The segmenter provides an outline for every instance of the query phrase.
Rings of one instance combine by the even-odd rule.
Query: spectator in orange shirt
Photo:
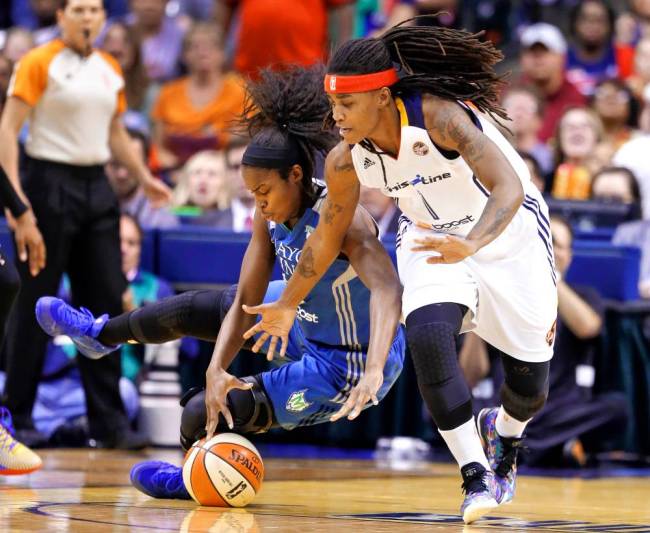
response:
[[[354,18],[354,0],[278,0],[271,2],[267,0],[217,0],[216,9],[216,17],[226,34],[231,24],[236,9],[238,14],[235,42],[234,68],[244,76],[255,76],[261,68],[294,65],[308,66],[325,59],[333,42],[345,42],[352,37]],[[336,29],[337,35],[329,35],[328,27]]]
[[[184,41],[183,58],[188,70],[187,76],[164,85],[154,106],[152,117],[154,124],[154,140],[159,150],[159,160],[163,168],[174,168],[180,166],[191,156],[201,150],[222,148],[228,145],[230,137],[227,131],[231,123],[243,112],[245,95],[244,84],[238,76],[232,73],[224,74],[223,69],[224,56],[221,44],[221,33],[214,25],[200,21],[189,30]]]

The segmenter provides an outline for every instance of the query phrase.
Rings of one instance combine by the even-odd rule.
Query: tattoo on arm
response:
[[[328,199],[326,206],[323,216],[323,221],[324,219],[325,224],[330,225],[334,222],[333,221],[337,214],[341,213],[343,211],[343,207],[339,204],[331,203]]]
[[[300,259],[297,266],[297,270],[300,275],[305,278],[310,278],[318,275],[314,269],[314,261],[312,248],[308,247],[303,250]]]
[[[493,239],[499,235],[512,218],[513,214],[512,209],[507,207],[496,208],[494,204],[493,198],[489,198],[481,217],[468,236],[469,238],[489,236]]]
[[[444,105],[436,112],[433,124],[438,136],[442,142],[452,141],[457,146],[457,150],[470,165],[477,163],[483,156],[486,140],[484,136],[473,124],[469,123],[463,109],[451,107],[450,105]]]
[[[491,225],[487,229],[487,234],[497,236],[508,223],[512,217],[511,210],[504,207],[497,210]]]
[[[470,165],[478,162],[483,156],[486,140],[483,134],[477,130],[475,126],[461,119],[457,115],[451,117],[447,125],[447,131],[451,139],[457,143],[458,151],[461,155]]]

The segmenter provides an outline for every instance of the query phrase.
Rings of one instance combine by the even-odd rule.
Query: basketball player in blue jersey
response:
[[[297,266],[306,238],[318,224],[326,194],[323,184],[313,179],[316,153],[333,147],[336,135],[321,128],[330,106],[322,89],[323,69],[297,70],[280,74],[264,72],[260,81],[249,86],[250,104],[244,115],[251,139],[242,159],[243,179],[257,201],[253,232],[243,261],[238,285],[226,291],[191,291],[110,319],[106,316],[95,319],[87,310],[77,311],[56,298],[42,298],[37,305],[37,319],[48,335],[68,334],[82,353],[94,359],[114,350],[123,342],[158,343],[188,335],[217,342],[206,376],[206,390],[184,398],[180,441],[185,449],[204,436],[229,429],[242,434],[262,433],[273,427],[292,428],[324,422],[346,416],[353,420],[361,410],[382,400],[401,372],[405,350],[403,327],[399,325],[401,286],[396,272],[377,235],[376,224],[365,210],[358,207],[341,243],[341,252],[298,308],[298,318],[288,336],[285,364],[262,374],[239,379],[225,371],[244,344],[243,333],[254,325],[256,319],[241,308],[279,297],[285,282],[269,282],[276,257],[287,280]],[[154,497],[191,498],[183,485],[181,468],[167,463],[145,462],[134,466],[130,477],[137,488]]]
[[[557,307],[557,293],[547,207],[531,181],[527,167],[489,119],[508,118],[496,102],[500,79],[492,69],[502,56],[490,43],[466,32],[426,26],[396,26],[378,38],[353,40],[344,44],[332,55],[323,84],[331,102],[331,120],[340,130],[341,141],[328,155],[325,166],[328,194],[318,226],[306,242],[299,262],[279,301],[249,309],[263,318],[246,335],[269,333],[272,346],[280,339],[282,354],[298,306],[339,255],[346,233],[356,216],[360,184],[378,189],[393,198],[403,213],[397,239],[398,270],[404,287],[402,304],[408,342],[422,396],[440,432],[459,465],[465,494],[460,513],[469,524],[499,504],[513,499],[517,457],[526,423],[545,405]],[[505,374],[501,407],[482,411],[477,421],[473,420],[470,393],[457,363],[456,337],[470,329],[501,351]],[[253,347],[261,347],[264,336]]]

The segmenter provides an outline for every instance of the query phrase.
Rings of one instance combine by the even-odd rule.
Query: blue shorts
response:
[[[290,333],[286,358],[274,360],[282,366],[261,374],[265,389],[273,405],[276,420],[285,429],[289,430],[299,426],[306,426],[328,421],[332,414],[338,411],[347,398],[350,390],[356,385],[363,374],[367,354],[362,351],[351,351],[315,343],[305,339],[298,322],[295,321]],[[403,327],[399,325],[384,370],[384,381],[377,396],[379,400],[383,399],[400,374],[403,366],[406,345]],[[277,300],[286,282],[280,281],[271,283],[265,297],[265,302]],[[369,403],[366,408],[373,404]]]

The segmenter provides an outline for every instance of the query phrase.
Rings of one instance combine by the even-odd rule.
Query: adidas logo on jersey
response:
[[[375,165],[375,162],[366,157],[364,160],[363,165],[364,170],[368,169],[371,166]]]

